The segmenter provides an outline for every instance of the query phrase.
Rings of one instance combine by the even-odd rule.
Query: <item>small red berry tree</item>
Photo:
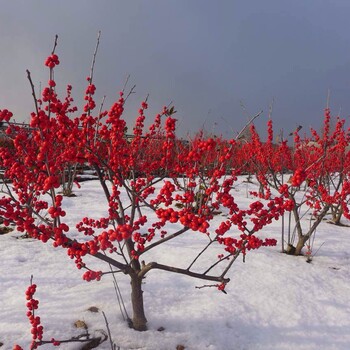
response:
[[[266,142],[262,142],[254,127],[251,128],[252,138],[248,147],[253,156],[249,165],[254,171],[261,186],[269,196],[272,189],[278,190],[285,198],[294,217],[296,236],[296,242],[294,247],[294,239],[289,237],[288,242],[289,246],[287,252],[298,256],[307,242],[312,236],[323,219],[330,211],[344,213],[348,218],[349,188],[349,165],[350,158],[349,147],[349,134],[344,125],[344,120],[337,119],[334,131],[329,130],[331,117],[329,109],[326,109],[323,127],[320,134],[311,128],[311,137],[302,139],[299,134],[299,130],[294,131],[294,145],[289,147],[286,140],[282,140],[277,144],[273,144],[273,137],[272,120],[268,121],[268,138]],[[303,226],[302,219],[308,211],[312,214],[313,222]],[[286,172],[292,173],[286,184]]]
[[[123,91],[108,111],[94,113],[96,105],[94,101],[95,87],[90,74],[85,98],[86,102],[83,113],[73,118],[69,116],[77,110],[72,106],[71,87],[67,88],[67,96],[61,101],[56,92],[53,71],[59,62],[55,49],[45,62],[50,72],[50,80],[40,99],[36,98],[32,81],[29,73],[36,109],[32,114],[29,129],[11,123],[12,113],[4,109],[0,111],[0,118],[7,126],[6,137],[14,143],[12,148],[0,147],[0,164],[9,183],[4,183],[3,195],[0,201],[0,215],[5,218],[5,224],[14,223],[18,230],[45,243],[50,242],[56,247],[65,249],[78,268],[86,270],[82,277],[87,281],[98,280],[105,274],[120,271],[129,276],[131,282],[132,326],[137,330],[147,329],[143,300],[142,281],[148,272],[157,269],[213,282],[221,291],[229,281],[228,272],[239,255],[262,246],[276,245],[275,239],[260,240],[255,234],[285,212],[286,206],[281,195],[272,196],[266,201],[255,200],[246,208],[241,208],[236,202],[231,188],[236,180],[236,171],[232,168],[235,140],[223,141],[219,139],[199,137],[193,142],[187,143],[175,138],[176,121],[173,117],[174,109],[165,107],[146,131],[144,126],[147,101],[141,103],[131,139],[125,136],[126,123],[122,116],[126,99]],[[62,176],[67,164],[84,164],[94,169],[107,202],[105,216],[97,219],[93,214],[77,219],[75,227],[69,226],[65,220],[66,214],[63,195],[58,194]],[[154,260],[152,252],[165,243],[179,238],[196,230],[206,237],[206,243],[187,266],[177,266]],[[105,271],[95,271],[89,268],[88,255],[106,263]],[[203,271],[196,270],[196,263],[205,253],[208,257],[208,267]],[[227,217],[217,217],[218,210],[225,211]],[[217,256],[217,247],[222,247],[222,252]],[[81,238],[73,238],[77,232],[81,233]]]

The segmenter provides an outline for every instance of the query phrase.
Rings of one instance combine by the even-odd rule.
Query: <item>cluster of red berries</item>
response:
[[[215,231],[216,234],[221,236],[225,234],[231,227],[231,223],[228,219],[227,221],[221,222],[219,226]]]
[[[60,63],[57,55],[55,54],[51,54],[53,55],[48,56],[46,60],[45,61],[45,65],[51,69],[53,69],[56,65],[60,65],[58,64]]]
[[[219,284],[217,286],[218,290],[222,291],[226,293],[225,290],[226,284],[224,283]]]
[[[36,341],[41,341],[43,336],[43,327],[40,323],[40,318],[39,316],[35,316],[35,310],[39,308],[38,307],[39,301],[33,298],[37,288],[36,284],[31,284],[28,288],[25,294],[26,294],[26,298],[28,301],[26,305],[28,309],[27,314],[27,316],[31,324],[31,332],[33,341],[32,341],[30,349],[36,349],[38,345]]]
[[[89,84],[87,88],[86,89],[85,94],[88,95],[94,95],[94,94],[96,90],[96,86],[93,84]]]
[[[93,271],[89,270],[83,274],[83,279],[88,282],[95,280],[99,281],[101,279],[102,273],[101,271]]]
[[[43,191],[47,192],[48,191],[53,188],[59,188],[60,186],[60,180],[58,176],[56,176],[50,175],[52,176],[48,176],[44,181],[43,186]]]
[[[291,185],[295,187],[299,187],[305,180],[307,175],[306,176],[306,172],[302,169],[299,168],[295,170],[294,174],[291,179]]]
[[[267,123],[268,131],[267,129],[268,135],[268,143],[270,143],[270,145],[273,141],[273,124],[272,119],[269,119]]]
[[[190,212],[186,210],[184,210],[179,218],[179,220],[183,226],[189,227],[190,229],[194,231],[198,231],[202,233],[207,233],[207,229],[208,229],[210,225],[209,224],[206,217],[203,217]]]
[[[28,310],[27,312],[27,316],[30,322],[31,326],[32,341],[30,345],[30,350],[36,349],[43,344],[43,332],[44,328],[41,324],[40,316],[35,316],[35,312],[38,308],[39,302],[37,299],[34,299],[34,295],[36,292],[37,285],[32,283],[27,289],[25,293],[26,297],[28,301],[26,305]],[[60,342],[51,337],[50,343],[54,346],[60,346]],[[13,350],[23,350],[22,346],[16,345],[13,348]],[[49,343],[46,340],[45,343]]]
[[[140,137],[142,135],[143,131],[145,118],[144,112],[148,107],[148,105],[144,100],[141,105],[141,107],[138,112],[139,115],[138,116],[136,119],[135,124],[133,130],[133,132],[136,137]]]
[[[176,121],[178,121],[170,116],[169,115],[166,119],[165,123],[166,137],[170,139],[174,139],[175,137]]]
[[[278,190],[280,194],[281,194],[286,198],[288,198],[289,194],[289,188],[288,184],[282,184],[279,188]]]
[[[45,87],[42,92],[42,101],[44,102],[48,102],[51,104],[50,107],[51,113],[52,111],[53,104],[55,104],[58,102],[56,93],[54,91],[52,88],[52,86],[48,87]],[[49,110],[48,106],[45,106],[45,110]],[[50,79],[51,85],[55,82],[51,80]]]
[[[119,131],[117,134],[125,136],[124,135],[124,133],[126,125],[125,121],[121,119],[121,117],[124,111],[124,103],[125,101],[123,97],[123,93],[121,91],[121,96],[119,100],[111,106],[111,107],[108,113],[108,118],[106,121],[106,123],[112,124],[113,129],[114,133],[115,131]]]
[[[165,223],[168,221],[171,223],[176,223],[179,219],[179,213],[172,208],[168,208],[164,209],[162,208],[160,208],[156,210],[157,217],[164,223]]]
[[[0,122],[4,121],[9,122],[13,115],[12,112],[11,112],[6,109],[2,110],[0,110]]]

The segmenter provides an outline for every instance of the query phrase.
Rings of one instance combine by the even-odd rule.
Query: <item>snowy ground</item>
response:
[[[188,277],[162,272],[152,272],[145,278],[144,291],[145,305],[149,331],[140,333],[128,328],[121,316],[111,277],[106,276],[99,282],[86,282],[81,279],[82,274],[67,257],[65,252],[31,239],[17,239],[19,234],[14,232],[0,236],[0,336],[1,350],[10,349],[17,343],[27,350],[30,342],[30,326],[27,319],[24,294],[32,274],[38,287],[36,296],[40,301],[38,313],[45,328],[44,338],[66,339],[83,332],[74,326],[74,321],[81,320],[86,323],[91,333],[99,334],[100,329],[106,330],[106,325],[101,312],[93,313],[87,310],[93,305],[106,314],[114,343],[122,349],[174,350],[180,344],[189,350],[251,350],[260,349],[273,350],[296,349],[315,350],[350,349],[350,228],[338,227],[323,222],[317,233],[314,250],[321,246],[311,264],[306,262],[305,257],[291,257],[280,253],[280,245],[272,248],[262,248],[247,255],[246,263],[237,260],[230,274],[231,282],[227,287],[227,296],[214,288],[195,289],[203,282]],[[105,201],[100,199],[97,181],[82,182],[82,188],[76,191],[77,197],[67,199],[72,221],[89,207],[92,215],[100,218]],[[199,233],[190,233],[157,252],[153,259],[167,259],[179,265],[198,249],[202,242]],[[128,309],[129,309],[129,282],[126,276],[116,275]],[[265,228],[264,237],[274,237],[280,241],[280,222]],[[247,200],[246,184],[236,187],[236,196],[243,202]],[[59,349],[80,349],[78,344],[65,344]],[[98,349],[111,349],[110,344],[106,341]],[[42,349],[53,348],[50,344]],[[161,326],[164,330],[158,331]]]

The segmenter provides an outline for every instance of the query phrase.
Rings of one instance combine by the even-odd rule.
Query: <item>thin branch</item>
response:
[[[100,168],[97,164],[94,164],[93,166],[96,172],[100,182],[105,194],[107,200],[109,201],[111,196],[108,188],[105,182],[102,172]]]
[[[102,313],[102,314],[104,318],[107,330],[108,335],[109,337],[111,348],[113,350],[113,346],[114,348],[113,344],[111,332],[110,330],[108,321],[106,316],[103,310]]]
[[[191,268],[202,254],[208,249],[213,242],[215,242],[215,240],[211,240],[202,250],[195,258],[191,263],[187,269],[188,270],[192,269]]]
[[[90,83],[92,83],[93,77],[94,69],[96,58],[97,53],[99,45],[101,33],[101,31],[98,31],[97,41],[96,43],[95,50],[93,54],[92,65],[91,63],[90,74]]]
[[[27,68],[26,73],[27,71],[27,77],[30,83],[32,92],[33,100],[34,98],[35,107],[37,115],[39,114],[39,111],[38,104],[35,92],[35,88],[31,78],[31,74],[29,70]]]
[[[124,104],[126,102],[130,95],[135,93],[135,91],[134,91],[136,87],[136,85],[132,85],[134,86],[132,87],[127,95],[124,99]]]
[[[224,283],[228,283],[230,280],[229,278],[225,278],[221,275],[222,276],[216,276],[206,275],[202,273],[198,273],[190,271],[186,269],[179,268],[171,266],[160,264],[156,262],[150,262],[142,268],[138,275],[140,278],[144,277],[146,273],[153,269],[157,269],[161,270],[180,274],[204,280],[215,281]]]
[[[235,139],[236,140],[238,140],[249,126],[251,123],[263,113],[263,110],[262,110],[259,112],[249,120],[246,124],[238,134]]]
[[[99,252],[91,256],[106,262],[115,267],[121,270],[122,270],[122,272],[126,274],[130,274],[131,270],[130,266],[123,264]]]
[[[270,102],[269,109],[268,118],[271,119],[272,115],[274,102],[274,98],[273,97],[271,104]]]
[[[187,227],[185,227],[180,230],[164,238],[159,240],[148,246],[142,251],[140,255],[159,245],[176,237],[180,235],[189,230],[189,228]]]
[[[108,337],[106,333],[104,331],[100,330],[103,336],[103,339],[102,337],[98,337],[90,338],[90,336],[88,333],[79,335],[80,336],[73,337],[70,339],[60,340],[56,340],[55,338],[55,341],[61,344],[66,343],[74,343],[72,342],[79,343],[85,343],[90,342],[88,343],[99,345],[106,341]],[[51,340],[47,341],[43,340],[35,342],[38,345],[51,344],[54,342]],[[95,346],[91,347],[88,348],[90,349],[95,348]],[[86,339],[81,339],[84,338]]]
[[[328,89],[327,95],[326,108],[329,109],[330,95],[330,89]]]
[[[309,230],[309,232],[304,236],[308,238],[309,238],[316,229],[319,224],[326,215],[329,210],[330,206],[331,205],[326,205],[321,212],[317,217],[317,218],[312,226]]]
[[[97,40],[95,48],[93,55],[90,71],[90,74],[88,83],[91,85],[93,81],[94,66],[95,66],[96,57],[99,45],[100,38],[101,32],[100,30],[98,33]],[[89,106],[87,113],[88,116],[92,115],[91,114],[91,110]],[[91,99],[91,93],[89,91],[88,95],[90,96]]]
[[[205,285],[199,286],[194,287],[197,289],[200,289],[207,288],[216,287],[217,289],[218,285],[214,284],[207,285],[207,284]]]
[[[55,37],[53,49],[51,53],[53,55],[55,52],[56,47],[57,47],[58,36],[56,33]]]
[[[227,255],[218,260],[207,269],[204,273],[205,274],[206,274],[216,266],[222,262],[222,261],[226,260],[232,256],[231,252],[230,254]]]
[[[122,91],[124,94],[127,85],[129,81],[130,77],[130,74],[129,73],[124,84]]]
[[[96,126],[94,138],[94,146],[96,146],[96,143],[98,131],[99,125],[100,125],[99,120],[96,122]],[[101,102],[99,112],[98,114],[100,118],[102,111],[102,110],[106,96],[107,95],[104,95]]]
[[[56,33],[55,37],[53,49],[51,53],[53,55],[55,52],[57,46],[58,36]],[[50,75],[50,80],[54,80],[54,68],[52,67],[50,67],[50,72],[49,77]],[[50,119],[51,113],[51,101],[49,101],[48,106],[48,116]],[[55,93],[55,88],[50,85],[50,94],[53,90]]]
[[[326,242],[323,242],[316,251],[311,257],[313,258],[318,252],[325,243]]]
[[[235,254],[230,262],[225,269],[221,275],[222,279],[225,276],[230,269],[233,264],[240,254],[242,250],[243,249],[239,249]],[[245,244],[247,241],[246,239],[243,243],[243,246],[245,246]]]

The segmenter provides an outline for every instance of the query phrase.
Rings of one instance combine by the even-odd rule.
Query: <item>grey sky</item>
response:
[[[136,94],[128,101],[126,116],[130,121],[135,117],[140,101],[149,93],[150,117],[172,100],[178,112],[179,128],[182,135],[204,127],[209,132],[229,137],[243,127],[249,116],[263,109],[264,113],[257,123],[259,129],[265,128],[270,104],[274,100],[272,117],[277,130],[282,128],[288,132],[300,124],[307,128],[311,125],[317,128],[322,123],[328,88],[331,92],[330,106],[334,115],[341,111],[341,116],[347,118],[350,114],[350,0],[344,0],[214,0],[84,0],[11,0],[0,0],[0,109],[7,108],[14,112],[18,121],[28,121],[33,104],[25,70],[29,68],[37,88],[40,82],[46,83],[48,74],[42,64],[52,48],[54,35],[59,34],[58,54],[62,63],[55,73],[62,92],[66,84],[72,84],[76,102],[80,107],[98,31],[103,31],[95,69],[98,100],[107,94],[107,107],[122,87],[127,75],[131,74],[130,85],[136,84]]]

